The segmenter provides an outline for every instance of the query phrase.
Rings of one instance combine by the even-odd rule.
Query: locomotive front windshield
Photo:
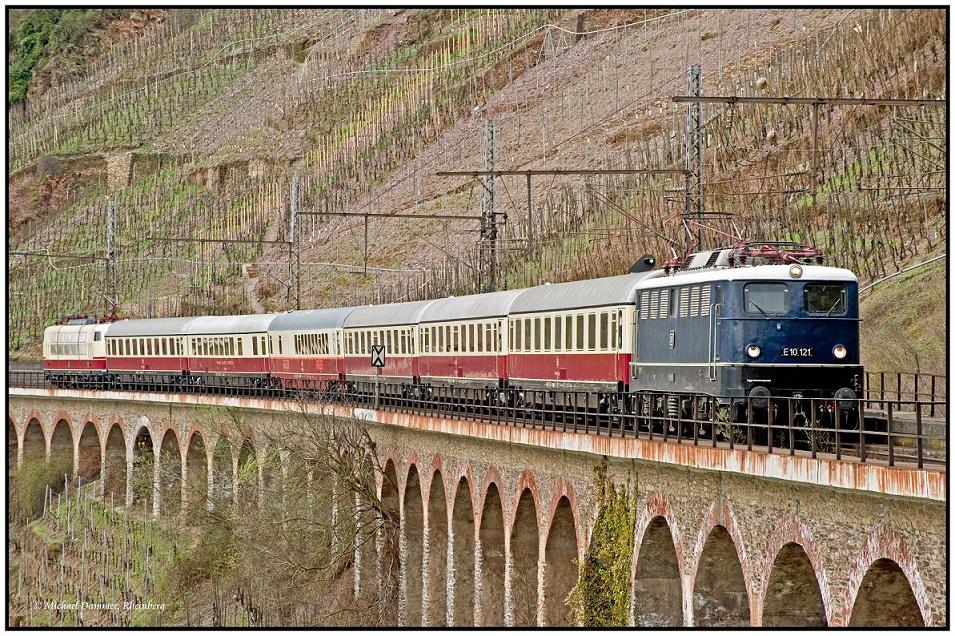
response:
[[[745,309],[747,313],[767,315],[776,314],[785,314],[789,312],[789,287],[784,283],[750,283],[744,286]]]
[[[804,290],[804,307],[807,313],[814,314],[821,314],[826,316],[839,315],[844,315],[847,309],[846,294],[846,286],[839,284],[807,284]]]

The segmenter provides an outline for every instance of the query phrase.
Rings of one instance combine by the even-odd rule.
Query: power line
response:
[[[850,98],[846,97],[756,97],[727,95],[723,96],[701,96],[686,95],[682,96],[673,96],[672,100],[677,103],[692,103],[753,104],[802,105],[819,106],[823,105],[842,106],[939,106],[944,107],[948,101],[943,99]]]

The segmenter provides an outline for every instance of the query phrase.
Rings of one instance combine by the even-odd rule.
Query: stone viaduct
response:
[[[402,625],[566,625],[570,619],[563,599],[576,581],[597,517],[595,467],[604,465],[615,484],[630,484],[638,506],[632,562],[631,624],[643,626],[684,625],[819,626],[947,626],[947,478],[945,473],[813,458],[540,430],[371,409],[315,404],[309,410],[362,420],[375,443],[383,468],[375,477],[381,498],[399,510],[395,620]],[[205,479],[210,498],[223,481],[235,480],[242,455],[262,458],[283,449],[269,448],[262,435],[284,412],[301,406],[270,399],[48,389],[8,389],[8,461],[63,452],[72,458],[74,472],[98,478],[103,494],[127,505],[140,505],[131,477],[138,454],[154,465],[151,514],[183,501],[186,479]],[[372,548],[356,549],[353,567],[355,593],[382,582],[387,551],[380,536]],[[246,433],[239,439],[210,424],[209,409],[241,418]],[[161,461],[173,461],[182,477],[165,484],[158,474]],[[259,484],[266,479],[259,460]]]

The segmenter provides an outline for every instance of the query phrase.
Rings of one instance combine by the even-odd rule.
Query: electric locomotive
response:
[[[863,370],[860,365],[858,281],[849,270],[818,265],[822,257],[817,251],[789,244],[744,244],[731,248],[699,253],[667,264],[665,275],[650,278],[640,285],[638,296],[636,356],[631,365],[630,390],[722,396],[740,405],[748,398],[754,406],[763,408],[771,396],[838,399],[843,406],[850,407],[863,388]]]

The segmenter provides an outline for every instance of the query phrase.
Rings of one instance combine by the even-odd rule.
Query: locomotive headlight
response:
[[[803,273],[803,269],[801,265],[797,264],[792,264],[789,270],[789,273],[792,278],[797,279],[801,277]]]
[[[752,358],[757,358],[761,353],[761,349],[758,345],[754,344],[747,345],[746,351],[747,355]]]
[[[845,346],[840,344],[833,347],[832,352],[834,357],[841,360],[845,358],[847,354],[847,350]]]

